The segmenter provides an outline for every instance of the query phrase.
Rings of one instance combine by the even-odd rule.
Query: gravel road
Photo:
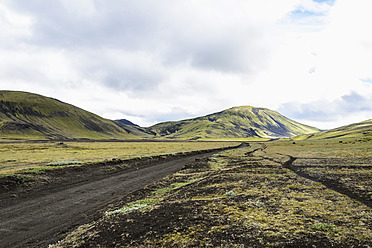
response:
[[[36,193],[30,193],[23,199],[21,197],[12,203],[0,205],[0,247],[48,247],[48,245],[57,241],[68,231],[77,226],[89,222],[102,215],[109,204],[117,201],[126,195],[181,169],[185,165],[192,162],[197,159],[209,156],[216,152],[193,155],[169,160],[155,162],[149,166],[134,168],[108,175],[106,178],[99,177],[99,178],[92,177],[80,183],[76,183],[52,190],[47,188],[43,191],[36,191]]]

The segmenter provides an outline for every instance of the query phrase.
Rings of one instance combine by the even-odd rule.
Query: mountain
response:
[[[115,123],[127,132],[140,137],[145,138],[154,138],[155,133],[154,133],[146,128],[141,127],[138,125],[133,123],[128,120],[124,119],[119,119],[121,120],[115,120]]]
[[[372,140],[372,119],[365,121],[348,125],[343,126],[338,128],[328,130],[310,135],[305,136],[297,137],[297,139],[323,139],[344,138],[365,138],[369,140]]]
[[[16,91],[0,91],[0,138],[43,139],[132,139],[160,137],[178,139],[223,138],[262,137],[270,138],[291,137],[296,135],[309,134],[319,131],[318,129],[298,123],[285,117],[274,111],[262,108],[257,108],[246,106],[232,108],[216,113],[201,117],[181,121],[161,123],[148,128],[138,126],[127,120],[109,120],[74,106],[55,99],[31,93]]]
[[[137,127],[140,125],[135,124],[132,122],[128,120],[124,119],[118,119],[120,120],[115,120],[115,122],[127,125],[133,126],[137,126]]]
[[[150,127],[149,130],[153,132],[158,136],[169,138],[189,139],[210,138],[231,138],[254,137],[277,138],[286,137],[314,133],[319,131],[319,129],[298,123],[285,117],[277,112],[267,109],[248,106],[241,106],[232,108],[216,113],[201,117],[179,121],[161,123]]]
[[[78,139],[82,138],[93,139],[125,139],[138,138],[137,136],[124,129],[114,122],[74,106],[55,99],[31,93],[15,91],[0,91],[0,136],[11,137],[27,138],[56,139]]]

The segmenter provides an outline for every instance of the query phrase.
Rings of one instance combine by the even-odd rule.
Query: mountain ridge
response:
[[[219,112],[179,121],[159,123],[149,127],[141,127],[127,120],[109,120],[87,111],[56,99],[32,93],[17,91],[0,91],[0,137],[20,137],[24,136],[51,139],[160,139],[176,139],[187,140],[254,137],[259,138],[280,138],[313,133],[319,131],[319,129],[302,124],[288,118],[274,111],[265,108],[248,106],[233,107]]]
[[[318,133],[296,137],[296,139],[300,139],[298,140],[305,139],[303,140],[311,139],[309,140],[318,139],[324,139],[347,138],[359,138],[363,139],[372,140],[372,119],[371,119],[360,122],[350,124],[335,128],[323,131]]]
[[[124,139],[137,138],[136,136],[126,131],[120,127],[114,122],[82,109],[56,99],[32,93],[19,91],[0,91],[0,134],[4,136],[21,137],[25,136],[30,137],[35,137],[50,139],[79,139],[83,138],[90,139],[111,139],[115,138]]]
[[[160,137],[175,138],[186,138],[190,139],[211,138],[230,138],[247,137],[270,138],[277,138],[292,137],[297,135],[313,133],[319,131],[319,129],[302,124],[285,117],[277,112],[264,108],[248,106],[242,106],[238,107],[234,107],[218,112],[204,116],[178,121],[159,123],[148,128]]]

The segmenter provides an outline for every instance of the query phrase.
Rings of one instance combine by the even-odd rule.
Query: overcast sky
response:
[[[178,0],[0,0],[0,88],[4,90],[21,90],[40,94],[61,100],[110,119],[125,118],[144,127],[163,121],[178,120],[208,114],[235,106],[248,105],[276,110],[290,118],[320,128],[331,128],[372,118],[372,0]]]

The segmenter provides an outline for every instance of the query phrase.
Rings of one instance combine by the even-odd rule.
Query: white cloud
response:
[[[61,0],[62,3],[66,10],[71,13],[78,16],[89,17],[94,16],[92,15],[96,14],[96,9],[95,4],[93,0],[78,0],[80,1],[72,0]]]
[[[366,120],[371,118],[372,104],[372,96],[363,96],[355,92],[350,92],[349,94],[341,96],[340,98],[333,100],[324,99],[308,103],[292,102],[285,104],[278,110],[289,117],[294,118],[310,125],[316,126],[320,128],[327,129],[337,126],[345,125]]]
[[[321,106],[329,111],[322,111],[328,115],[318,115],[322,120],[316,118],[317,114],[310,114],[311,111],[307,111],[307,117],[301,115],[302,119],[308,123],[316,120],[316,125],[329,127],[347,123],[349,121],[361,121],[365,118],[372,118],[371,108],[366,111],[358,109],[349,110],[348,115],[339,108],[326,109],[330,103],[337,102],[340,97],[354,92],[366,98],[370,98],[372,91],[371,85],[360,79],[371,78],[370,66],[372,63],[371,48],[365,45],[371,42],[371,32],[368,28],[368,23],[371,23],[372,19],[366,10],[372,4],[367,1],[346,1],[338,0],[329,10],[321,29],[309,32],[302,32],[296,31],[288,34],[287,38],[272,61],[270,73],[263,76],[262,81],[264,85],[270,81],[280,81],[271,93],[281,92],[281,99],[277,101],[282,103],[295,101],[299,105],[304,104],[309,109],[313,104],[315,109]],[[286,113],[285,104],[279,109]],[[282,58],[287,58],[284,64]]]
[[[149,125],[159,121],[172,120],[206,114],[238,105],[251,105],[279,109],[308,122],[316,121],[325,126],[340,124],[338,108],[329,109],[329,116],[321,120],[307,110],[308,117],[293,110],[293,103],[305,106],[333,103],[353,92],[364,99],[369,99],[372,94],[371,83],[367,80],[372,78],[370,67],[372,63],[372,33],[368,27],[372,20],[368,12],[369,0],[346,1],[278,0],[251,1],[204,0],[172,1],[168,0],[152,1],[148,0],[130,1],[83,0],[38,1],[4,0],[0,5],[0,65],[1,71],[0,88],[31,91],[60,99],[109,118],[125,118],[142,125]],[[370,114],[369,110],[349,109],[348,119],[353,120]]]
[[[33,23],[33,19],[30,16],[17,13],[9,8],[4,4],[0,3],[0,27],[1,33],[0,31],[1,48],[13,48],[21,43],[23,39],[31,36],[32,34],[30,28]]]
[[[314,14],[324,14],[329,11],[329,10],[331,6],[329,3],[325,2],[317,2],[310,0],[303,0],[299,1],[296,7],[299,10],[304,12],[306,11],[310,12]]]

